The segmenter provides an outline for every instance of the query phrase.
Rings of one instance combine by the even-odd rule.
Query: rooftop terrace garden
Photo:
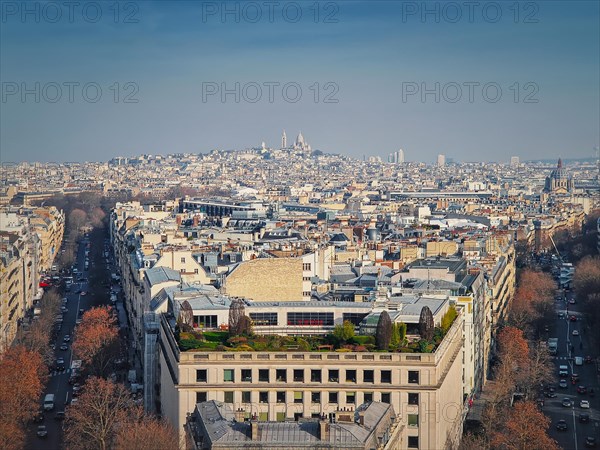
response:
[[[321,335],[290,336],[274,335],[263,335],[255,333],[248,318],[242,319],[243,325],[231,323],[228,331],[201,331],[179,321],[175,333],[178,344],[181,351],[237,351],[242,352],[261,351],[330,352],[375,352],[433,353],[442,341],[457,316],[457,310],[452,306],[443,317],[439,326],[434,326],[430,311],[423,311],[421,317],[419,335],[406,335],[406,324],[402,323],[393,324],[387,312],[383,312],[380,316],[375,335],[356,335],[354,325],[348,321],[336,326],[332,332]]]

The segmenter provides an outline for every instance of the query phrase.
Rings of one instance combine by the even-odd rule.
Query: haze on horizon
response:
[[[523,160],[592,157],[600,139],[600,2],[521,2],[516,11],[503,2],[499,18],[493,10],[460,11],[461,19],[445,3],[427,2],[440,10],[439,16],[410,8],[423,2],[321,2],[317,11],[304,2],[279,2],[289,14],[276,7],[272,20],[263,7],[261,20],[253,21],[254,11],[237,2],[156,2],[124,2],[116,12],[102,2],[101,17],[93,18],[93,10],[74,9],[72,20],[65,8],[58,19],[48,3],[38,3],[40,10],[27,16],[3,7],[0,25],[0,78],[2,85],[0,120],[0,159],[4,161],[102,161],[117,156],[177,153],[256,147],[264,140],[268,146],[279,147],[282,129],[292,140],[300,130],[315,149],[360,158],[364,155],[384,157],[402,147],[408,161],[432,162],[439,152],[459,161],[507,161],[515,154]],[[234,90],[239,82],[238,96],[214,91],[225,88]],[[223,9],[235,10],[237,4],[241,14],[222,15]],[[300,6],[301,18],[295,20],[293,4]],[[436,90],[439,94],[419,92],[424,88]],[[296,100],[294,90],[299,86],[303,92]],[[94,100],[97,86],[103,92]],[[282,86],[290,87],[285,99]],[[257,88],[263,91],[256,101]]]

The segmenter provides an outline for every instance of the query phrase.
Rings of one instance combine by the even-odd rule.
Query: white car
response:
[[[572,335],[575,336],[579,336],[579,331],[575,329],[575,330],[572,331]]]
[[[584,409],[589,409],[590,407],[589,401],[587,400],[581,400],[580,403],[580,407]]]

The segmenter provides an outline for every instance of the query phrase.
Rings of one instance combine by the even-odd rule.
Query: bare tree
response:
[[[241,334],[240,324],[242,319],[245,315],[245,309],[244,304],[242,300],[238,298],[234,298],[231,303],[229,310],[229,335],[233,337]]]
[[[193,325],[193,310],[189,302],[186,299],[181,305],[181,309],[179,315],[179,322],[184,325],[191,328]]]
[[[128,421],[122,424],[117,431],[115,442],[115,450],[175,450],[185,447],[181,441],[177,431],[170,423],[163,419],[162,420],[144,413],[142,408],[138,407],[129,413]],[[151,436],[150,440],[147,438]]]
[[[124,385],[115,383],[111,381],[96,377],[92,377],[86,382],[77,403],[67,407],[65,426],[65,439],[68,449],[85,450],[107,450],[114,447],[117,429],[129,420],[130,413],[134,407],[130,393]],[[151,435],[146,437],[151,440]]]

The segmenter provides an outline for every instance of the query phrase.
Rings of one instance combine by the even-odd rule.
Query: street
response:
[[[582,315],[578,304],[569,304],[568,300],[575,298],[573,292],[567,292],[567,301],[560,300],[556,302],[556,318],[548,333],[548,337],[558,337],[558,351],[554,361],[556,379],[559,379],[559,365],[568,365],[569,376],[561,378],[567,380],[567,387],[559,387],[558,383],[553,384],[556,390],[556,398],[546,398],[543,410],[547,416],[551,418],[551,428],[549,433],[559,444],[563,449],[577,450],[586,448],[586,437],[593,436],[598,442],[600,422],[600,398],[598,398],[600,387],[596,362],[575,365],[574,358],[579,356],[584,357],[592,352],[587,334],[583,328]],[[556,425],[561,418],[567,422],[567,429],[563,431],[557,430]],[[590,409],[585,409],[580,406],[581,399],[589,401]],[[589,414],[589,422],[585,423],[579,421],[581,414]],[[567,407],[562,405],[564,398],[570,398],[573,406]],[[578,386],[585,386],[587,391],[584,395],[577,392]],[[574,384],[572,380],[572,374],[578,374],[580,379]],[[590,396],[590,389],[594,389],[594,396]],[[571,316],[575,316],[577,321],[569,320]],[[578,332],[577,336],[572,335],[574,330]],[[561,319],[560,312],[564,313]]]
[[[68,382],[71,371],[72,352],[71,347],[76,331],[76,321],[80,316],[79,309],[88,310],[90,301],[89,297],[78,294],[77,290],[86,291],[88,287],[87,282],[79,282],[75,279],[70,292],[64,293],[68,300],[67,305],[68,310],[64,315],[62,328],[58,333],[55,343],[55,358],[64,357],[65,365],[65,371],[52,370],[49,374],[48,383],[40,401],[40,409],[45,394],[55,394],[55,406],[53,410],[44,413],[44,420],[40,423],[32,423],[29,428],[28,438],[26,446],[27,450],[57,450],[64,447],[63,440],[62,421],[55,418],[56,412],[65,411],[65,407],[72,399],[72,386]],[[85,242],[80,242],[78,246],[76,265],[79,272],[87,278],[87,273],[84,269],[85,251]],[[47,427],[48,435],[44,438],[37,437],[36,433],[38,425],[43,425]],[[60,347],[65,335],[70,335],[72,339],[68,343],[68,350],[61,352]]]

